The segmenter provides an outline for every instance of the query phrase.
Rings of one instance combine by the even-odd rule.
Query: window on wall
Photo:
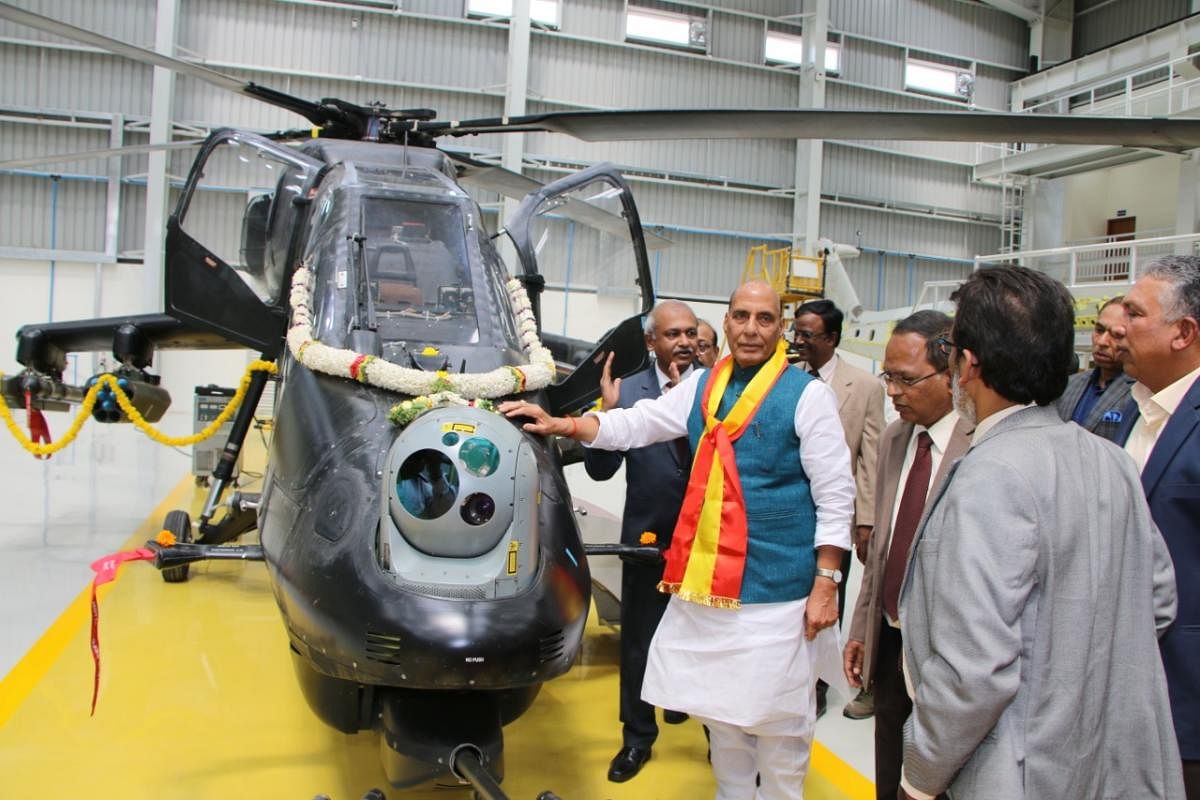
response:
[[[650,8],[631,5],[627,7],[626,22],[626,40],[664,45],[703,52],[707,52],[707,34],[708,22],[706,16],[696,16],[660,8]]]
[[[905,69],[905,90],[951,98],[967,102],[972,101],[974,92],[974,75],[969,66],[938,62],[910,54],[906,60]]]
[[[468,17],[480,19],[511,18],[513,11],[513,0],[466,0],[466,13]],[[558,29],[560,25],[561,0],[530,0],[530,15],[531,23],[544,27]]]
[[[772,30],[767,30],[765,42],[765,61],[768,65],[797,66],[803,64],[803,50],[801,35]],[[824,72],[835,74],[840,73],[840,42],[831,40],[827,42],[824,57]]]

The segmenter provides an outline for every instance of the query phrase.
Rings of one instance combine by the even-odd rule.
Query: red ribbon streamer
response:
[[[91,569],[96,573],[92,583],[91,592],[91,650],[94,663],[94,681],[90,715],[94,716],[98,696],[101,666],[99,636],[99,610],[97,596],[97,588],[102,585],[114,581],[120,566],[127,561],[146,560],[154,560],[156,554],[151,550],[144,547],[129,551],[122,551],[102,557],[91,564]]]
[[[30,439],[33,444],[40,444],[51,445],[51,438],[46,418],[39,409],[33,407],[31,392],[27,390],[24,394],[28,425],[30,430]],[[43,459],[49,459],[50,455],[47,454],[35,457]]]

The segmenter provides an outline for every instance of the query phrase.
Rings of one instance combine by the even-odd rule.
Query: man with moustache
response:
[[[1112,330],[1123,321],[1122,295],[1109,298],[1101,307],[1091,335],[1094,369],[1077,373],[1069,379],[1066,390],[1055,404],[1059,414],[1064,421],[1073,421],[1090,431],[1112,441],[1117,441],[1134,379],[1124,374]]]
[[[521,401],[502,403],[499,410],[511,417],[531,417],[523,429],[534,434],[567,436],[603,449],[628,449],[687,435],[694,455],[691,476],[659,588],[673,593],[651,646],[643,692],[645,701],[686,712],[709,727],[718,800],[753,797],[801,798],[814,726],[814,673],[818,648],[837,646],[833,633],[817,634],[837,622],[836,595],[842,552],[848,548],[853,489],[847,450],[830,387],[787,365],[780,298],[768,284],[754,280],[732,294],[723,325],[731,353],[710,370],[696,370],[676,388],[659,398],[580,418],[552,418],[540,407]]]
[[[640,699],[649,645],[667,604],[668,596],[656,590],[662,575],[662,564],[626,561],[622,565],[620,621],[620,715],[623,744],[609,766],[608,780],[621,783],[635,776],[649,758],[658,733],[654,707]],[[584,464],[589,477],[600,481],[609,479],[625,464],[626,491],[621,531],[621,544],[638,545],[646,535],[663,550],[669,545],[690,470],[690,452],[684,437],[622,452],[584,449]],[[603,388],[604,408],[630,407],[640,399],[659,397],[691,373],[697,340],[697,320],[691,309],[681,301],[665,300],[652,309],[645,321],[645,342],[654,359],[648,368],[625,379],[608,380],[612,354],[605,366]],[[664,709],[664,722],[681,723],[686,716]]]
[[[1122,432],[1126,450],[1141,471],[1141,482],[1153,516],[1173,559],[1179,590],[1179,616],[1159,642],[1166,673],[1188,800],[1200,800],[1200,257],[1171,255],[1150,265],[1123,300],[1125,320],[1114,332],[1126,372],[1138,381],[1131,390],[1140,413],[1128,422]]]
[[[944,793],[951,798],[1182,798],[1183,784],[1156,633],[1166,629],[1175,614],[1175,590],[1170,558],[1150,516],[1133,461],[1111,443],[1061,419],[1049,404],[1062,393],[1074,354],[1073,300],[1060,282],[1021,266],[978,269],[951,297],[958,304],[951,336],[945,340],[957,410],[976,425],[971,445],[930,499],[915,538],[899,602],[905,674],[914,708],[906,724],[902,785],[905,796],[926,799]]]
[[[897,605],[900,587],[908,561],[909,548],[928,495],[936,491],[956,459],[966,452],[973,425],[960,417],[953,407],[946,355],[937,340],[948,335],[953,321],[940,311],[924,310],[905,318],[896,325],[887,344],[880,376],[900,418],[886,428],[880,440],[876,494],[877,524],[867,546],[863,579],[844,653],[844,668],[849,684],[873,695],[876,798],[894,800],[898,794],[903,753],[903,726],[912,708],[901,670],[902,637]]]

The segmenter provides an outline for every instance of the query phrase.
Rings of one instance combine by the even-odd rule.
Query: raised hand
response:
[[[610,351],[607,356],[603,367],[600,385],[603,409],[617,408],[619,404],[621,378],[613,379],[611,373],[611,367],[616,353]]]

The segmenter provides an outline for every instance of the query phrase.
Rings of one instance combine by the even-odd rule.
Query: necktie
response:
[[[820,373],[819,375],[819,370],[814,368],[808,369],[808,374],[814,378],[821,380]]]
[[[662,393],[665,394],[676,385],[674,381],[669,380],[662,386]]]
[[[931,446],[933,441],[927,432],[923,431],[918,435],[915,457],[906,480],[893,531],[890,548],[885,566],[883,588],[883,606],[890,620],[899,620],[898,599],[907,564],[909,551],[924,508],[932,471]]]

